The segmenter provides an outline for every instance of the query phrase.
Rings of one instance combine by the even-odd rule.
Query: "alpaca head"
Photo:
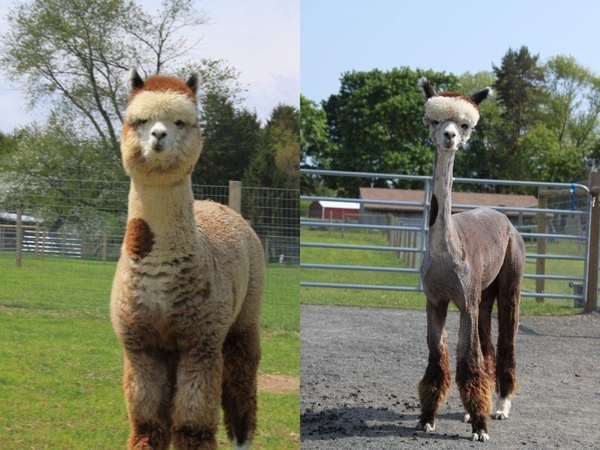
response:
[[[425,115],[422,122],[430,126],[430,135],[435,144],[440,150],[455,151],[467,142],[479,118],[478,105],[492,94],[491,88],[487,87],[480,91],[468,97],[456,92],[446,92],[438,94],[424,76],[418,83],[427,101],[425,105]]]
[[[128,79],[131,91],[123,125],[121,144],[122,160],[126,173],[132,178],[146,185],[165,186],[179,182],[191,173],[202,149],[202,139],[198,119],[196,96],[198,81],[196,75],[192,75],[187,82],[174,77],[153,75],[144,82],[133,68]]]

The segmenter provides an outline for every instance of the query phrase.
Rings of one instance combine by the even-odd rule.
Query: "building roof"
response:
[[[330,201],[317,201],[321,206],[325,208],[346,209],[352,209],[359,210],[360,208],[360,203],[352,202]]]
[[[17,218],[17,214],[13,213],[4,212],[0,212],[0,220],[6,221],[9,222],[15,222],[16,224]],[[41,219],[30,216],[25,215],[21,215],[21,218],[22,222],[31,223],[41,223],[44,221]]]
[[[457,212],[466,210],[468,208],[457,208],[453,205],[465,205],[495,207],[513,207],[517,208],[534,207],[539,203],[536,197],[528,195],[485,193],[459,192],[452,192],[452,212]],[[414,190],[379,188],[360,188],[360,198],[367,200],[380,200],[400,202],[409,202],[422,203],[425,199],[425,192],[422,190]],[[419,212],[423,209],[421,205],[388,205],[364,203],[365,209],[383,211],[396,211]],[[512,213],[508,210],[506,215],[515,215],[516,213]]]

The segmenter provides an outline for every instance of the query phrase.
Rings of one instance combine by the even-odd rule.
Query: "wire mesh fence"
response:
[[[70,300],[69,308],[93,308],[92,304],[100,305],[100,312],[107,312],[110,287],[115,263],[118,259],[126,225],[129,183],[92,180],[57,180],[44,180],[44,189],[31,188],[28,192],[0,197],[0,269],[4,275],[0,279],[0,306],[19,306],[49,309],[66,307],[63,299],[65,290],[78,289],[82,300]],[[299,262],[299,192],[295,190],[241,187],[241,211],[261,240],[269,266],[267,288],[273,290],[269,296],[271,304],[264,307],[263,321],[266,326],[278,329],[299,330],[299,318],[289,313],[291,305],[299,299],[293,295],[298,289],[297,269]],[[196,200],[209,200],[228,205],[230,193],[229,186],[195,186],[193,190]],[[22,270],[16,273],[13,268],[22,263]],[[91,304],[83,297],[99,299]],[[20,252],[17,252],[17,242],[21,242]],[[95,280],[88,283],[87,278]]]

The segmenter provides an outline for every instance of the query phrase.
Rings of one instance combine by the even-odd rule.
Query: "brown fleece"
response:
[[[223,346],[224,369],[223,374],[222,405],[224,413],[224,419],[229,440],[236,440],[240,445],[247,441],[253,439],[256,426],[257,392],[257,374],[260,357],[259,334],[258,325],[252,324],[244,330],[231,330],[226,339]]]
[[[137,94],[143,91],[149,91],[166,92],[171,91],[181,93],[187,95],[195,104],[196,98],[194,93],[184,81],[177,78],[157,75],[155,75],[148,78],[141,89],[134,89],[131,93],[129,100],[130,103]]]
[[[180,450],[217,450],[217,443],[214,431],[212,430],[198,430],[184,427],[184,428],[173,430],[173,444],[175,449]]]
[[[439,348],[437,352],[431,352],[429,356],[429,362],[424,376],[418,385],[418,389],[421,407],[421,414],[418,421],[422,424],[428,423],[433,425],[439,408],[444,401],[451,386],[451,371],[449,361],[449,352],[445,341]]]
[[[457,370],[456,381],[458,386],[461,399],[465,411],[470,414],[473,433],[483,429],[487,434],[488,430],[487,424],[488,418],[492,411],[493,378],[486,374],[484,370],[470,366],[468,362],[457,363]]]
[[[478,106],[470,97],[469,97],[457,92],[444,92],[437,95],[444,97],[446,97],[459,98],[469,103],[475,107],[477,110]]]
[[[154,235],[147,222],[142,219],[134,218],[128,221],[125,239],[125,245],[127,253],[133,257],[141,259],[148,255],[152,250],[154,242]]]

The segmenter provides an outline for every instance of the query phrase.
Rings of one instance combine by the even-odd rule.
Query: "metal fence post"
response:
[[[548,233],[547,226],[547,216],[545,212],[541,212],[537,214],[537,232],[544,234]],[[538,188],[538,209],[547,209],[548,198],[545,192],[546,189],[543,185]],[[544,237],[537,237],[537,255],[545,255],[547,252],[547,239]],[[545,269],[546,259],[543,257],[538,257],[536,261],[536,275],[545,275]],[[544,293],[545,287],[545,279],[541,277],[536,279],[536,293]],[[544,297],[536,297],[536,302],[544,302]]]
[[[599,230],[600,208],[598,196],[600,192],[600,173],[596,172],[590,172],[589,177],[589,185],[591,196],[590,202],[591,202],[588,233],[587,281],[585,293],[585,303],[584,310],[588,312],[596,311],[598,295],[598,274],[599,252]]]

